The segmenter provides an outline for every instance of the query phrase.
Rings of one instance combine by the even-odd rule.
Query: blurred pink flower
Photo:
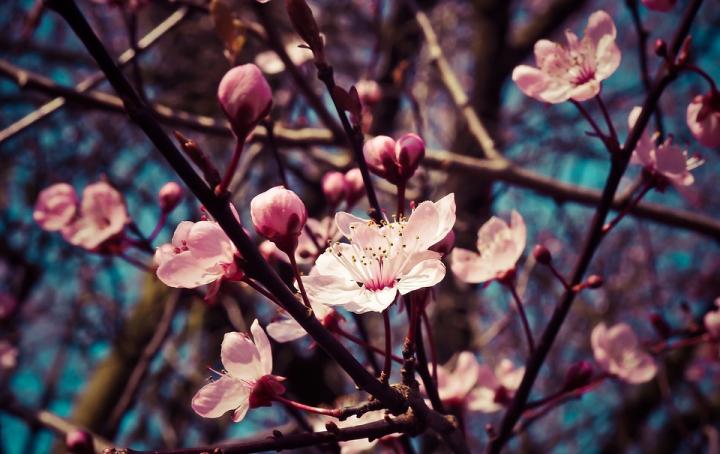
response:
[[[382,95],[382,91],[379,85],[375,80],[364,79],[359,81],[355,84],[361,103],[365,106],[371,105],[376,103],[381,100]]]
[[[347,191],[347,184],[345,180],[345,175],[337,171],[329,171],[323,177],[321,183],[323,192],[329,205],[336,207],[341,201],[345,199]]]
[[[396,141],[386,136],[377,136],[367,141],[362,149],[369,169],[374,173],[394,184],[403,183],[412,177],[425,155],[425,142],[418,136],[409,132]]]
[[[38,225],[43,229],[47,231],[55,231],[60,230],[68,224],[73,218],[77,210],[78,199],[75,191],[73,187],[66,183],[57,183],[46,188],[40,192],[36,202],[33,214],[33,218]]]
[[[360,169],[354,168],[345,173],[346,191],[346,204],[348,208],[353,206],[365,193],[365,188]]]
[[[494,372],[486,365],[481,365],[478,374],[477,382],[469,398],[467,406],[468,410],[488,413],[492,413],[498,411],[510,400],[522,381],[525,371],[525,367],[517,367],[508,359],[503,359],[496,368]]]
[[[239,253],[234,245],[219,225],[213,221],[201,221],[197,222],[183,221],[177,227],[172,238],[172,242],[161,246],[156,250],[154,258],[155,263],[158,267],[156,272],[159,279],[168,286],[178,288],[193,288],[212,283],[225,278],[237,278],[240,272],[235,262],[235,256]]]
[[[159,190],[158,197],[161,209],[165,214],[173,210],[178,204],[182,198],[183,194],[182,188],[175,182],[168,182]]]
[[[454,369],[450,370],[449,364],[437,366],[437,383],[439,396],[442,402],[452,406],[464,406],[471,392],[477,383],[481,368],[475,357],[474,353],[467,351],[463,351],[457,357]]]
[[[477,248],[479,253],[460,248],[453,249],[451,256],[453,273],[462,281],[470,283],[480,283],[497,278],[500,274],[514,269],[518,260],[523,253],[526,243],[526,228],[523,218],[518,212],[513,210],[511,217],[511,226],[503,220],[494,216],[483,225],[478,232]]]
[[[233,422],[241,422],[249,409],[270,405],[274,397],[283,393],[285,389],[281,382],[285,378],[272,375],[272,354],[269,340],[256,319],[251,326],[252,340],[246,333],[230,332],[225,334],[221,347],[221,361],[226,372],[221,374],[220,378],[206,385],[197,392],[192,400],[192,409],[201,416],[208,418],[216,418],[233,409]]]
[[[707,331],[714,337],[720,337],[720,298],[716,298],[715,303],[716,307],[715,310],[709,311],[704,317],[704,324]]]
[[[666,12],[671,10],[674,6],[677,0],[641,0],[644,5],[648,8],[654,10],[662,12]]]
[[[354,313],[381,312],[393,303],[398,292],[406,294],[416,289],[433,286],[442,280],[445,274],[445,267],[440,260],[441,254],[427,250],[446,236],[455,223],[455,208],[454,195],[450,194],[437,202],[424,201],[412,212],[409,218],[382,225],[341,212],[336,215],[336,224],[341,233],[350,240],[350,244],[336,243],[320,256],[315,265],[316,271],[302,279],[310,300],[332,306],[341,306]]]
[[[259,68],[253,64],[245,64],[233,68],[224,75],[218,87],[218,99],[222,108],[228,119],[235,134],[241,139],[248,135],[251,131],[269,112],[272,105],[272,92],[270,87]]]
[[[637,384],[651,380],[656,375],[657,367],[655,361],[648,353],[642,350],[635,333],[627,323],[619,323],[608,329],[604,323],[600,323],[593,330],[591,336],[591,342],[595,358],[599,366],[608,373],[612,374],[629,383]]]
[[[293,253],[298,243],[298,238],[307,220],[307,211],[301,199],[292,191],[280,186],[276,186],[254,197],[250,205],[252,221],[258,233],[274,243],[284,252],[288,254]]]
[[[72,244],[92,251],[97,249],[101,244],[115,236],[121,234],[130,220],[127,211],[124,200],[121,194],[107,183],[102,181],[87,186],[83,192],[79,212],[73,221],[61,229],[63,237]]]
[[[709,94],[696,96],[688,106],[686,118],[688,126],[694,137],[702,144],[708,147],[713,148],[720,147],[720,93],[712,90]]]
[[[668,137],[663,143],[656,145],[656,135],[651,138],[645,130],[637,143],[636,147],[632,154],[631,163],[643,166],[650,175],[660,179],[658,189],[663,190],[667,183],[672,184],[679,192],[692,200],[694,196],[689,187],[694,183],[694,178],[690,171],[702,165],[704,161],[696,157],[688,157],[687,151],[672,143],[672,138]],[[637,106],[632,109],[628,121],[630,128],[634,126],[641,111],[641,107]]]
[[[600,10],[590,16],[581,41],[572,31],[566,31],[567,47],[544,39],[537,42],[534,47],[537,68],[526,65],[517,66],[512,73],[512,79],[526,95],[548,103],[560,103],[570,99],[582,101],[592,98],[600,92],[600,82],[613,74],[620,64],[621,54],[615,42],[616,30],[613,20],[605,11]]]
[[[16,347],[7,341],[1,340],[0,343],[0,370],[5,369],[11,369],[15,368],[17,364],[17,360],[18,352]]]

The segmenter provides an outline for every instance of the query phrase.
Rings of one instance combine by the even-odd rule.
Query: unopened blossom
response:
[[[237,249],[219,225],[213,221],[207,220],[197,222],[183,221],[176,228],[171,243],[160,246],[156,251],[154,258],[155,263],[158,267],[156,272],[159,279],[168,286],[178,288],[193,288],[217,282],[224,278],[229,279],[237,278],[241,273],[236,264],[235,258],[238,253]]]
[[[451,256],[453,273],[462,281],[470,283],[480,283],[498,278],[501,274],[515,269],[516,263],[523,253],[526,243],[526,227],[523,219],[519,212],[512,210],[510,226],[503,220],[494,216],[483,225],[478,231],[477,248],[478,252],[457,248],[453,249]]]
[[[516,367],[511,360],[504,358],[497,366],[494,371],[487,365],[481,365],[478,374],[477,382],[468,399],[467,406],[468,410],[488,413],[492,413],[501,409],[505,404],[511,400],[515,392],[519,387],[525,372],[525,367]]]
[[[429,201],[421,202],[408,218],[379,225],[371,221],[359,218],[344,212],[338,213],[335,218],[338,229],[351,243],[334,243],[317,259],[314,272],[302,279],[310,300],[332,306],[341,306],[354,313],[381,312],[392,304],[398,293],[405,294],[420,288],[431,287],[441,281],[445,274],[445,267],[441,261],[441,254],[428,250],[432,246],[444,238],[455,223],[455,208],[454,195],[450,194],[435,203]]]
[[[362,178],[362,174],[359,168],[353,168],[345,173],[346,193],[346,205],[351,208],[365,193],[364,182]]]
[[[713,148],[720,147],[720,92],[713,90],[710,93],[696,96],[688,106],[687,111],[686,120],[689,128],[695,138],[702,144],[708,147]]]
[[[330,171],[323,176],[321,184],[324,195],[329,205],[335,207],[343,200],[345,199],[347,192],[347,184],[345,180],[345,175],[337,171]]]
[[[293,253],[298,243],[298,238],[307,220],[307,212],[303,202],[295,193],[281,186],[276,186],[254,197],[250,205],[252,221],[258,233],[274,243],[284,252],[288,254]]]
[[[116,236],[121,234],[130,220],[124,200],[121,194],[107,183],[102,181],[87,186],[84,190],[79,210],[73,221],[61,230],[63,237],[72,244],[90,250],[95,250],[104,242]]]
[[[93,437],[86,431],[79,429],[72,429],[65,435],[65,446],[69,454],[93,454],[95,453]]]
[[[183,192],[179,184],[172,182],[168,182],[159,190],[158,197],[161,209],[164,213],[168,213],[176,207],[182,198]]]
[[[627,323],[619,323],[607,329],[605,323],[601,323],[593,329],[591,336],[591,342],[595,359],[599,366],[605,371],[618,377],[626,382],[636,384],[651,380],[656,375],[657,367],[653,358],[641,348],[635,333]]]
[[[274,397],[284,393],[283,377],[272,375],[272,354],[269,340],[256,319],[251,326],[252,339],[245,333],[232,332],[226,333],[221,345],[221,359],[225,372],[216,380],[206,385],[197,392],[192,400],[192,409],[201,416],[208,418],[217,418],[229,411],[233,411],[233,422],[240,422],[245,416],[248,410],[262,406],[270,406]]]
[[[647,8],[658,11],[662,12],[666,12],[671,10],[674,6],[676,4],[676,0],[640,0]]]
[[[78,200],[77,195],[73,187],[66,183],[58,183],[46,188],[40,192],[36,202],[33,214],[33,218],[43,230],[50,231],[55,231],[60,230],[71,222],[77,210]]]
[[[577,101],[584,101],[597,95],[600,91],[600,83],[614,73],[620,64],[621,54],[615,42],[616,30],[613,20],[606,12],[601,10],[590,15],[582,40],[569,30],[565,33],[567,42],[566,46],[544,39],[537,41],[534,48],[537,67],[522,65],[515,67],[511,78],[526,95],[548,103],[560,103],[570,99]]]
[[[394,184],[402,184],[412,177],[425,155],[425,142],[418,136],[409,132],[396,141],[386,136],[377,136],[367,141],[364,146],[363,153],[370,171]]]
[[[234,132],[239,138],[243,138],[268,114],[272,104],[272,95],[271,88],[258,67],[253,64],[245,64],[233,68],[224,75],[218,87],[218,99],[223,110],[229,121]]]
[[[644,130],[638,141],[631,158],[631,163],[640,165],[655,179],[659,189],[663,189],[668,183],[673,185],[682,195],[693,197],[689,187],[694,183],[694,178],[690,171],[702,165],[704,161],[696,157],[689,157],[687,151],[674,144],[669,136],[663,143],[656,144],[657,134],[652,137]],[[641,107],[637,106],[630,113],[628,121],[630,128],[634,126],[641,111]]]

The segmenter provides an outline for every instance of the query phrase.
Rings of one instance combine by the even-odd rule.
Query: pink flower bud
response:
[[[261,119],[267,115],[272,105],[272,95],[271,88],[258,67],[253,64],[244,64],[236,67],[227,72],[220,82],[218,89],[218,99],[224,112],[230,121],[232,129],[239,138],[245,138]]]
[[[598,275],[591,275],[587,278],[586,283],[588,288],[593,289],[601,288],[604,283],[604,281],[602,277]]]
[[[355,86],[358,93],[360,99],[363,105],[371,105],[376,103],[381,100],[382,95],[382,91],[379,85],[376,81],[364,79],[359,81]]]
[[[176,207],[182,198],[183,193],[181,186],[174,182],[168,182],[160,189],[158,195],[160,203],[160,206],[163,212],[168,213]]]
[[[397,142],[396,147],[396,155],[401,167],[400,173],[405,179],[409,179],[415,172],[425,155],[425,144],[423,140],[415,134],[409,133],[400,138]]]
[[[546,265],[550,264],[552,260],[552,256],[549,250],[544,245],[538,244],[533,249],[533,255],[537,263],[541,264]]]
[[[370,170],[377,175],[396,185],[403,183],[412,177],[420,163],[424,157],[425,149],[424,141],[418,136],[414,134],[406,134],[396,142],[388,136],[378,136],[366,142],[363,150],[366,161]]]
[[[78,201],[77,195],[73,187],[66,183],[57,183],[41,191],[38,197],[33,214],[33,218],[39,225],[43,229],[47,231],[55,231],[60,230],[70,222],[76,213]]]
[[[74,454],[94,454],[94,440],[90,434],[80,429],[75,429],[68,432],[65,439],[65,443],[69,453]]]
[[[252,221],[258,233],[273,242],[284,252],[290,256],[294,256],[294,251],[297,246],[298,238],[307,220],[307,211],[301,199],[292,191],[286,189],[281,186],[277,186],[254,197],[250,204]]]
[[[365,188],[360,169],[354,168],[345,173],[344,177],[346,185],[346,203],[348,207],[352,206],[365,194]]]
[[[672,329],[668,323],[663,316],[657,313],[650,313],[649,319],[653,327],[657,333],[661,338],[666,339],[672,336]]]
[[[699,142],[708,147],[713,148],[720,147],[720,93],[715,92],[711,92],[705,95],[697,95],[688,106],[686,120],[689,127],[693,135]]]
[[[346,196],[347,190],[346,188],[347,184],[345,180],[345,175],[336,171],[332,171],[325,174],[322,179],[322,189],[326,199],[331,206],[336,207]]]
[[[573,390],[588,385],[592,379],[593,369],[591,363],[583,360],[573,364],[570,367],[567,371],[565,376],[563,388],[565,390]]]
[[[674,6],[677,0],[640,0],[647,8],[657,11],[661,12],[665,12],[670,11]]]

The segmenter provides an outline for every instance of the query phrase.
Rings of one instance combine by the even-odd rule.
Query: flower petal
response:
[[[194,288],[211,283],[221,278],[222,275],[207,269],[188,251],[171,256],[165,254],[158,256],[159,260],[166,259],[158,268],[156,273],[159,279],[166,285],[176,288]]]
[[[358,217],[346,212],[338,212],[335,216],[335,222],[339,230],[346,238],[350,238],[352,235],[352,230],[350,226],[356,223],[367,223],[368,221],[364,219]]]
[[[470,283],[481,283],[492,279],[496,276],[497,270],[488,266],[487,262],[481,258],[479,254],[465,249],[455,248],[451,254],[451,268],[454,274],[462,281]]]
[[[614,40],[617,34],[615,25],[610,15],[606,12],[600,9],[589,16],[587,25],[584,32],[584,37],[589,38],[596,48],[599,42],[605,37],[609,37]]]
[[[403,295],[420,288],[431,287],[438,283],[444,278],[446,271],[444,264],[439,259],[431,259],[422,261],[417,264],[409,271],[405,275],[401,277],[396,287]]]
[[[227,332],[224,337],[221,346],[221,360],[224,367],[233,378],[248,381],[253,381],[265,375],[264,369],[258,349],[251,339],[247,335],[237,332]]]
[[[272,367],[273,363],[271,346],[268,338],[264,330],[260,326],[257,319],[251,324],[251,331],[255,345],[259,354],[260,360],[264,375],[272,374]]]
[[[307,334],[305,330],[293,319],[289,318],[287,318],[268,324],[266,327],[267,332],[275,341],[280,343],[289,342],[299,339]]]
[[[225,413],[238,407],[247,406],[247,401],[249,397],[250,391],[244,383],[231,377],[224,375],[217,380],[207,384],[200,389],[195,395],[192,400],[191,406],[196,413],[203,417],[210,418],[216,418],[221,416]]]

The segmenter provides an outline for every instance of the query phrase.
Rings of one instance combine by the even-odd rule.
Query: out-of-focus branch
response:
[[[189,8],[183,7],[173,13],[157,26],[137,42],[136,48],[131,48],[122,53],[118,59],[118,65],[121,67],[135,61],[140,54],[154,45],[162,37],[171,30],[185,18],[188,14]],[[16,135],[23,130],[60,109],[66,104],[66,100],[62,97],[58,97],[46,103],[34,111],[0,131],[0,144]],[[100,84],[105,79],[101,71],[96,73],[84,79],[80,82],[75,87],[78,92],[84,92]]]
[[[473,108],[461,84],[444,55],[441,47],[427,15],[422,11],[414,0],[406,0],[406,2],[414,11],[416,20],[421,30],[427,45],[431,63],[438,71],[442,81],[449,93],[456,107],[461,113],[471,133],[481,148],[485,156],[490,159],[503,159],[490,135]]]

